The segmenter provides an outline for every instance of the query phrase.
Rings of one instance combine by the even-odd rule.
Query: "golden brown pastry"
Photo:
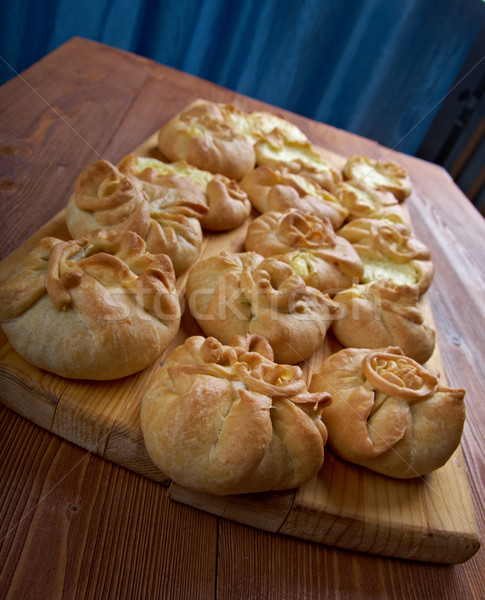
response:
[[[384,191],[389,191],[400,201],[404,200],[412,193],[412,186],[406,170],[401,166],[390,160],[374,160],[366,156],[360,156],[354,155],[349,157],[343,168],[344,177],[349,180],[357,180],[374,189]]]
[[[262,111],[253,111],[255,112],[244,113],[242,119],[238,116],[234,117],[234,112],[228,114],[227,119],[233,121],[233,127],[238,133],[242,133],[246,135],[255,143],[275,130],[282,132],[288,139],[301,142],[307,141],[306,135],[295,125],[287,120],[286,118],[276,114]],[[229,105],[228,108],[234,108]]]
[[[299,367],[275,364],[269,343],[258,336],[250,335],[233,339],[231,345],[223,345],[214,338],[191,337],[175,350],[154,375],[142,400],[141,411],[141,426],[147,451],[154,463],[164,474],[185,487],[216,495],[242,494],[295,488],[314,476],[322,466],[327,432],[320,418],[321,409],[330,399],[327,393],[309,394]]]
[[[206,214],[208,210],[204,193],[191,180],[172,174],[158,180],[154,177],[150,180],[150,172],[143,180],[122,172],[109,162],[101,159],[87,166],[77,177],[74,190],[66,206],[66,223],[71,236],[75,238],[100,228],[110,231],[130,230],[136,232],[146,241],[148,250],[154,254],[165,253],[171,258],[177,276],[184,272],[198,258],[202,242],[201,216]]]
[[[359,282],[363,274],[363,265],[356,251],[350,242],[336,234],[329,219],[322,219],[311,213],[307,213],[297,209],[289,209],[284,212],[271,211],[263,214],[249,224],[245,242],[246,251],[255,251],[266,257],[272,256],[289,264],[306,284],[331,295],[342,289]]]
[[[0,284],[0,323],[11,345],[24,359],[38,367],[68,378],[107,380],[123,377],[148,367],[165,350],[177,332],[180,320],[180,307],[175,288],[175,277],[170,259],[165,255],[153,255],[147,252],[144,241],[134,232],[109,232],[98,230],[81,238],[65,242],[51,237],[43,238],[9,277]]]
[[[435,331],[424,322],[423,315],[418,303],[419,293],[417,286],[399,285],[390,280],[381,280],[374,283],[355,285],[334,295],[334,300],[339,306],[339,312],[332,323],[332,330],[335,336],[344,347],[364,348],[373,349],[391,346],[399,346],[406,355],[420,363],[425,363],[432,355],[435,345]]]
[[[275,170],[286,169],[292,173],[301,175],[313,181],[326,190],[331,191],[334,185],[340,182],[342,178],[340,171],[331,165],[308,140],[302,141],[289,138],[284,132],[276,129],[255,144],[256,162],[258,166],[268,166]]]
[[[394,195],[390,192],[376,190],[370,187],[361,181],[355,180],[351,180],[341,182],[333,187],[332,192],[341,204],[348,210],[347,221],[360,218],[366,218],[381,219],[393,222],[402,223],[406,223],[406,218],[402,207]]]
[[[244,134],[236,132],[224,112],[224,105],[199,99],[195,101],[163,125],[159,130],[158,143],[158,148],[166,158],[173,162],[184,160],[190,164],[212,173],[220,173],[233,180],[238,180],[255,167],[255,154],[252,141]],[[237,108],[233,107],[233,112],[237,112]]]
[[[310,388],[314,392],[323,391],[332,395],[332,403],[323,409],[322,416],[329,433],[328,445],[343,459],[391,477],[406,479],[424,475],[439,468],[445,464],[459,445],[465,420],[464,390],[450,388],[439,383],[438,377],[402,353],[400,349],[391,347],[377,350],[348,348],[334,354],[325,361],[320,370],[313,375]]]
[[[244,178],[240,183],[241,188],[246,191],[253,206],[261,213],[272,211],[283,212],[288,209],[296,208],[306,212],[312,213],[321,218],[329,218],[335,230],[340,228],[348,214],[348,210],[339,202],[335,196],[312,181],[301,176],[290,172],[286,169],[275,170],[267,166],[262,166],[256,168]]]
[[[199,188],[203,195],[208,209],[207,214],[201,214],[199,218],[202,228],[211,231],[224,231],[236,228],[246,220],[251,211],[251,204],[246,194],[236,182],[220,174],[214,174],[197,168],[183,161],[172,163],[165,163],[153,158],[140,157],[132,154],[125,157],[118,166],[119,171],[126,175],[131,175],[146,183],[161,185],[166,177],[175,175],[186,179]]]
[[[377,219],[356,219],[346,224],[338,231],[338,235],[343,237],[352,243],[362,261],[364,268],[362,283],[374,282],[383,279],[390,279],[398,284],[417,286],[421,296],[430,288],[434,275],[434,267],[427,246],[412,235],[407,225],[399,223],[392,223]]]
[[[215,337],[223,343],[228,345],[234,335],[256,334],[266,337],[271,345],[277,362],[295,364],[308,358],[322,343],[336,307],[328,296],[306,285],[302,278],[287,264],[274,258],[264,258],[255,252],[235,253],[225,251],[218,255],[197,261],[189,272],[186,285],[186,295],[190,311],[206,335]]]

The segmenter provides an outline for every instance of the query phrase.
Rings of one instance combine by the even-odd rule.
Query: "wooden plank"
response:
[[[299,489],[278,493],[231,497],[215,497],[191,491],[172,483],[169,488],[170,498],[204,511],[265,530],[368,553],[438,562],[463,562],[478,550],[479,542],[461,449],[443,468],[426,478],[403,482],[382,476],[343,462],[327,450],[325,462],[320,474]],[[139,409],[144,390],[156,364],[142,372],[115,382],[90,382],[68,381],[30,366],[13,352],[2,333],[0,340],[0,381],[2,385],[1,401],[29,419],[61,437],[140,474],[167,485],[169,480],[153,466],[145,450],[139,423]],[[215,254],[224,249],[242,251],[248,222],[230,233],[205,235],[201,256]],[[43,234],[68,239],[62,212],[0,264],[0,274],[6,272]],[[201,332],[185,306],[181,327],[167,354],[187,337]],[[307,378],[335,348],[330,333],[325,344],[304,366]],[[155,133],[134,152],[148,156],[158,156]],[[344,158],[329,151],[326,156],[337,166],[343,166]],[[445,375],[438,348],[432,358],[432,363]],[[178,279],[178,289],[182,303],[185,277]],[[428,320],[432,321],[429,305],[424,301]]]

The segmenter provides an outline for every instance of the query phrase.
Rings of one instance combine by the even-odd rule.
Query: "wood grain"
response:
[[[168,500],[167,488],[80,449],[0,406],[0,596],[7,598],[83,598],[146,598],[231,600],[235,598],[368,600],[482,599],[485,586],[485,555],[483,548],[463,565],[435,565],[350,551],[266,532]],[[77,171],[98,156],[81,141],[95,136],[99,154],[116,161],[147,138],[152,131],[184,105],[199,96],[222,102],[236,101],[244,108],[254,110],[270,109],[269,105],[143,58],[76,37],[0,88],[0,228],[0,257],[4,257],[64,207],[64,199],[55,192],[70,189]],[[416,233],[430,247],[438,272],[429,294],[443,361],[450,384],[467,389],[467,416],[462,448],[480,534],[485,536],[485,457],[485,405],[483,401],[483,304],[466,290],[482,284],[475,267],[485,254],[485,222],[441,168],[395,151],[390,154],[409,169],[417,194],[409,204]],[[379,158],[389,155],[390,150],[359,136],[282,111],[294,120],[314,142],[344,156],[355,152]],[[49,517],[51,512],[60,517],[71,512],[72,518],[62,561],[64,576],[57,576],[57,521]],[[45,97],[68,122],[52,120],[46,135],[34,142],[28,139],[37,122],[48,109],[36,92]],[[115,72],[121,91],[115,111],[110,112],[109,72]],[[69,116],[82,107],[83,98],[90,104],[72,131]],[[55,459],[48,496],[39,502],[46,475]],[[73,473],[81,459],[89,463],[81,477]],[[25,186],[42,175],[32,195],[25,192]],[[17,594],[13,582],[22,586],[22,595]],[[466,261],[454,260],[455,249]]]

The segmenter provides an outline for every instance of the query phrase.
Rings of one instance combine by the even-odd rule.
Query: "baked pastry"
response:
[[[268,166],[275,170],[286,169],[290,172],[303,176],[313,181],[326,190],[331,191],[334,185],[340,182],[342,178],[340,171],[331,165],[308,140],[296,140],[289,137],[280,130],[276,129],[256,143],[254,147],[256,155],[256,164]]]
[[[262,166],[255,169],[240,181],[240,187],[245,190],[253,206],[261,213],[272,211],[282,212],[290,208],[296,208],[306,212],[312,213],[321,218],[329,218],[335,230],[340,228],[348,214],[348,210],[339,202],[335,196],[312,181],[300,175],[289,172],[285,167],[277,170],[267,166]]]
[[[165,362],[155,373],[142,400],[141,409],[141,426],[147,451],[155,465],[165,474],[179,484],[203,492],[218,495],[239,494],[296,488],[314,476],[322,466],[327,432],[320,416],[322,407],[331,400],[327,393],[308,394],[300,367],[274,364],[271,346],[260,336],[249,335],[233,339],[231,345],[223,345],[215,339],[196,336],[188,338],[182,346],[177,347]]]
[[[174,174],[158,179],[154,177],[150,181],[150,172],[143,180],[128,173],[123,173],[115,166],[106,160],[100,159],[89,165],[77,176],[74,192],[69,199],[66,209],[66,222],[70,235],[75,238],[100,228],[110,231],[130,230],[136,232],[147,242],[147,250],[155,254],[164,253],[171,258],[177,276],[184,272],[198,258],[202,242],[202,231],[199,219],[208,212],[205,194],[189,179]]]
[[[256,252],[232,253],[225,251],[218,255],[197,261],[189,272],[186,284],[186,295],[190,311],[205,334],[216,338],[224,344],[229,344],[234,335],[256,334],[266,337],[273,349],[276,362],[294,364],[306,359],[322,344],[336,306],[328,296],[306,285],[302,278],[287,264],[274,258],[264,258]]]
[[[283,212],[271,211],[263,214],[251,222],[246,233],[245,246],[247,251],[255,251],[266,257],[272,256],[289,264],[306,284],[331,295],[360,281],[364,269],[357,252],[349,241],[335,234],[333,227],[328,218],[322,219],[311,213],[307,213],[297,209],[289,209]]]
[[[414,286],[418,286],[420,297],[428,290],[434,277],[434,269],[429,250],[426,245],[413,236],[407,225],[399,223],[391,223],[376,219],[356,219],[346,224],[338,231],[338,235],[343,237],[352,243],[362,261],[364,268],[362,283],[367,283],[389,278],[396,283]]]
[[[172,163],[166,163],[154,158],[141,157],[132,154],[125,157],[118,166],[119,170],[124,174],[128,174],[138,178],[144,183],[162,184],[165,177],[175,175],[185,178],[199,188],[203,194],[208,210],[206,214],[201,214],[199,218],[202,228],[211,231],[225,231],[233,229],[242,224],[250,214],[252,206],[246,194],[236,182],[220,174],[214,174],[197,168],[183,161]]]
[[[367,185],[363,181],[355,180],[350,180],[338,183],[333,188],[332,192],[340,203],[348,210],[347,221],[359,218],[364,218],[383,219],[391,222],[406,223],[406,218],[403,209],[394,195],[390,192],[373,189]]]
[[[325,391],[332,395],[332,403],[323,409],[322,416],[328,430],[328,444],[341,458],[382,474],[397,478],[407,479],[427,474],[439,468],[445,464],[459,445],[465,420],[464,390],[450,388],[439,383],[438,377],[402,353],[399,348],[390,347],[376,350],[348,348],[331,355],[313,376],[310,387],[312,392]]]
[[[139,371],[152,364],[168,346],[177,332],[180,320],[180,307],[175,288],[175,278],[171,261],[166,255],[153,255],[147,252],[144,240],[134,232],[109,232],[98,230],[77,240],[64,241],[51,237],[43,238],[18,266],[8,279],[0,284],[0,323],[11,345],[25,360],[38,367],[68,378],[107,380],[123,377]]]
[[[233,123],[235,131],[246,135],[255,143],[275,130],[282,132],[288,139],[301,142],[307,141],[306,135],[295,125],[282,116],[267,112],[261,111],[255,111],[247,113],[242,113],[242,111],[237,111],[238,116],[233,116],[237,113],[231,105],[226,105],[229,110],[226,118]]]
[[[199,99],[193,103],[199,106],[206,104],[212,104],[211,110],[214,112],[218,111],[227,125],[236,133],[246,136],[253,144],[276,129],[284,133],[289,139],[301,141],[306,141],[307,137],[298,127],[283,117],[274,113],[262,111],[256,111],[246,112],[232,104],[212,103],[206,100]]]
[[[158,138],[158,147],[162,154],[170,161],[174,162],[183,160],[190,164],[212,173],[220,173],[231,179],[238,180],[255,167],[255,155],[253,143],[247,135],[236,132],[224,111],[225,105],[199,99],[192,103],[167,122],[160,128]],[[235,114],[237,109],[232,107]]]
[[[377,190],[385,191],[389,191],[400,201],[404,200],[412,193],[412,186],[406,170],[401,165],[389,160],[374,160],[366,156],[360,156],[354,155],[349,157],[343,168],[344,177],[349,180],[355,180],[363,182],[368,186]]]
[[[385,279],[372,283],[355,285],[336,294],[333,299],[339,306],[339,315],[332,321],[332,331],[339,342],[345,347],[376,349],[389,346],[400,347],[406,355],[420,363],[425,363],[431,356],[434,350],[436,337],[434,329],[425,323],[419,304],[419,290],[417,286],[401,285]]]

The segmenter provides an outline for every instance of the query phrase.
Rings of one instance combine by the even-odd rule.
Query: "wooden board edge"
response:
[[[309,506],[294,505],[290,513],[278,533],[347,550],[389,557],[430,563],[451,564],[460,564],[472,558],[480,548],[481,542],[479,535],[468,531],[452,532],[430,528],[404,528],[400,531],[394,530],[392,524],[377,523],[370,520],[364,521],[329,511],[323,513],[315,511]]]
[[[266,531],[276,533],[283,524],[291,509],[296,490],[287,490],[279,492],[264,492],[266,493],[229,496],[217,496],[192,490],[173,482],[169,485],[169,497],[173,500],[221,517]]]

